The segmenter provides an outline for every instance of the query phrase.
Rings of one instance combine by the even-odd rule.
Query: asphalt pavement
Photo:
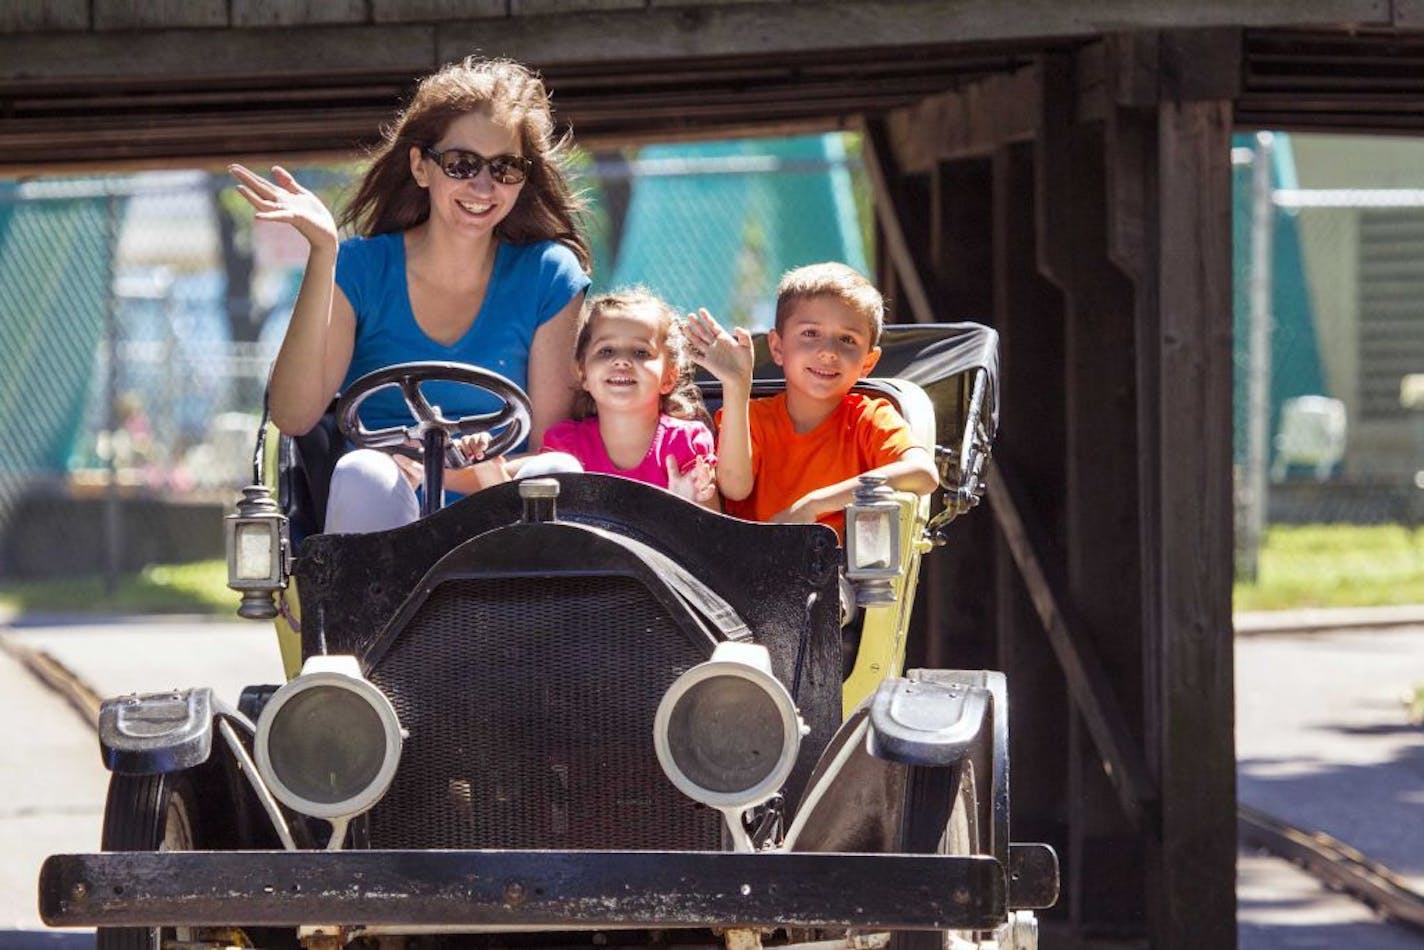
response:
[[[1311,616],[1240,619],[1236,651],[1238,787],[1241,800],[1312,830],[1325,831],[1389,866],[1424,894],[1424,729],[1409,723],[1402,697],[1424,679],[1424,611],[1396,614]],[[38,918],[34,887],[39,865],[49,853],[90,850],[97,847],[106,780],[91,725],[57,693],[40,683],[21,661],[23,650],[39,651],[66,667],[102,696],[207,684],[232,702],[246,683],[282,681],[275,639],[270,625],[238,622],[145,619],[0,625],[0,686],[17,715],[0,740],[0,949],[92,947],[92,935],[81,931],[46,931]],[[1424,934],[1381,920],[1366,905],[1321,886],[1302,871],[1275,857],[1242,852],[1238,866],[1238,933],[1241,950],[1331,947],[1388,950],[1424,947]]]
[[[1239,800],[1306,830],[1327,833],[1395,871],[1418,893],[1424,894],[1424,728],[1411,722],[1404,697],[1424,681],[1424,625],[1365,626],[1368,616],[1342,615],[1337,620],[1360,626],[1309,626],[1302,630],[1268,630],[1236,636],[1236,687],[1237,784]],[[1343,947],[1378,950],[1424,947],[1424,933],[1381,920],[1361,902],[1328,890],[1289,863],[1273,857],[1242,852],[1238,862],[1238,936],[1241,949]]]
[[[103,622],[15,624],[0,628],[0,690],[15,703],[19,714],[0,738],[0,856],[0,950],[28,947],[92,946],[92,936],[74,931],[45,933],[37,912],[36,883],[40,865],[48,854],[94,850],[98,847],[108,775],[102,765],[93,726],[60,695],[40,683],[22,661],[24,650],[38,650],[67,668],[101,697],[190,686],[211,686],[217,695],[235,704],[243,685],[284,681],[271,624],[162,618]]]

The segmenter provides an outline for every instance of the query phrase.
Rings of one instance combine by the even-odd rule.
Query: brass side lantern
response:
[[[281,512],[266,485],[248,485],[237,503],[237,511],[225,517],[225,543],[228,571],[228,587],[243,594],[237,613],[246,619],[269,620],[277,616],[275,594],[287,586],[286,558],[289,547],[288,519]]]
[[[893,580],[899,575],[901,568],[900,509],[893,492],[882,476],[862,475],[853,500],[846,508],[846,578],[854,585],[857,606],[885,605],[894,601]]]

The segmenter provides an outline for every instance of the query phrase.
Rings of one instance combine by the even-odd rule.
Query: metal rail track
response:
[[[1238,834],[1240,843],[1258,848],[1295,863],[1330,888],[1346,893],[1364,902],[1386,916],[1418,930],[1424,931],[1424,897],[1410,888],[1405,881],[1388,868],[1371,860],[1357,850],[1325,833],[1305,830],[1246,805],[1238,805]]]
[[[0,649],[11,656],[33,675],[67,702],[86,722],[92,728],[97,728],[99,711],[102,699],[82,678],[47,652],[0,637]]]

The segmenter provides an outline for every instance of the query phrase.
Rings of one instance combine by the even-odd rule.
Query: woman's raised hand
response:
[[[280,166],[273,166],[273,181],[268,180],[239,164],[233,164],[227,169],[239,182],[237,190],[256,211],[255,219],[291,224],[314,248],[335,249],[338,240],[336,224],[330,211],[314,193],[299,184],[289,172]]]
[[[703,367],[726,386],[737,383],[750,384],[754,363],[754,349],[750,333],[742,327],[735,327],[731,333],[724,329],[706,308],[702,308],[695,314],[689,314],[684,321],[691,359],[698,365]]]

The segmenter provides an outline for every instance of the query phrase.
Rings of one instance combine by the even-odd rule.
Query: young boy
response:
[[[742,327],[729,334],[705,309],[688,317],[687,326],[693,359],[723,383],[716,477],[729,514],[758,521],[826,523],[844,538],[844,512],[863,473],[883,474],[892,488],[926,494],[939,483],[930,451],[914,441],[906,423],[889,401],[851,392],[853,385],[876,365],[881,353],[878,343],[883,323],[883,299],[873,285],[855,270],[840,263],[822,263],[795,269],[784,275],[779,285],[775,327],[767,336],[771,355],[785,373],[785,393],[750,401],[753,353],[751,336]]]

